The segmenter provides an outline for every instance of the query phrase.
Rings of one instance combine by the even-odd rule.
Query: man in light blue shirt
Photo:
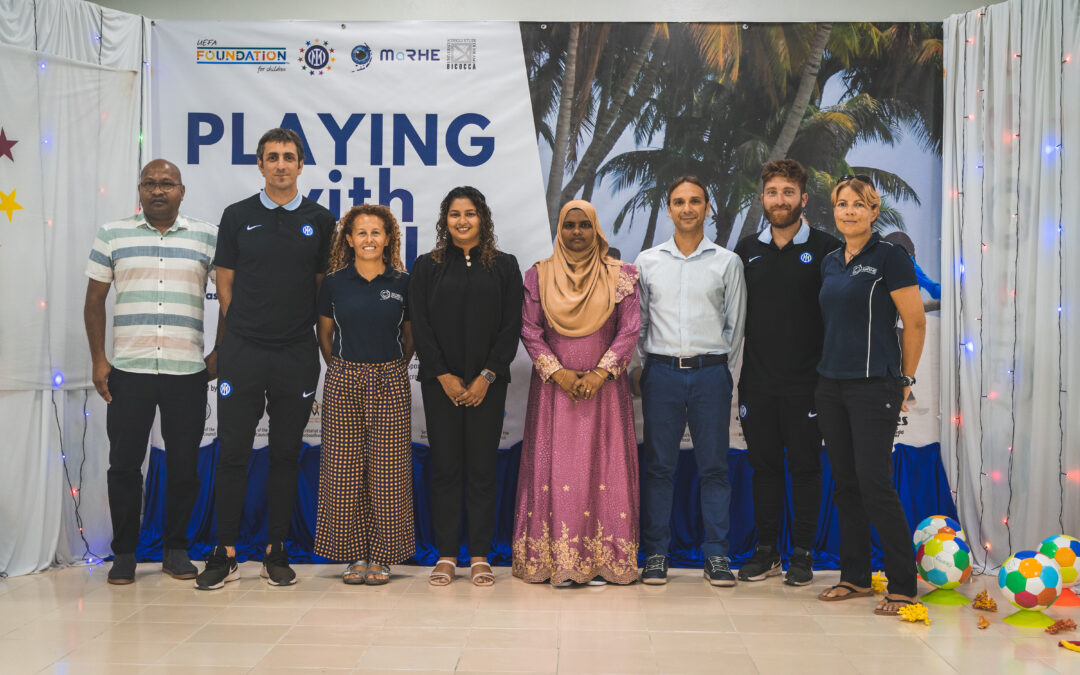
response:
[[[705,187],[697,177],[685,176],[674,180],[668,189],[668,212],[676,227],[673,238],[638,255],[642,331],[638,346],[644,370],[641,378],[645,450],[645,479],[642,500],[643,521],[642,542],[647,557],[641,580],[647,584],[666,584],[674,477],[684,428],[689,424],[699,474],[706,578],[715,586],[735,586],[728,555],[730,488],[727,463],[732,382],[727,360],[738,350],[743,336],[746,299],[743,266],[738,256],[704,238],[704,221],[710,210]]]

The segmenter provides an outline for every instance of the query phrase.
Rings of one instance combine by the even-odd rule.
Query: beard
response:
[[[800,221],[803,211],[802,206],[798,206],[787,212],[780,212],[766,211],[765,216],[768,221],[773,227],[784,228],[794,225]]]

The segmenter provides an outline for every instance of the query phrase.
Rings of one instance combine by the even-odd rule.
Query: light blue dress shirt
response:
[[[641,307],[641,331],[638,348],[641,358],[651,353],[667,356],[694,356],[708,354],[729,354],[733,359],[743,339],[746,304],[746,293],[742,262],[736,254],[704,238],[695,251],[684,257],[672,239],[640,253],[635,262],[639,272],[639,291]]]

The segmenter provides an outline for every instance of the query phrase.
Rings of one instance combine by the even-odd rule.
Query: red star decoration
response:
[[[11,148],[20,141],[8,140],[5,133],[4,129],[0,127],[0,157],[5,156],[14,163],[14,159]]]

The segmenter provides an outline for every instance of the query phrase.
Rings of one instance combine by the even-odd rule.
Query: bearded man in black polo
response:
[[[821,498],[820,459],[822,440],[817,426],[814,392],[823,339],[823,324],[818,303],[821,280],[820,265],[826,254],[842,246],[838,239],[808,225],[802,213],[809,197],[806,192],[807,172],[796,160],[784,159],[766,163],[762,171],[762,201],[769,228],[741,240],[734,250],[743,261],[748,296],[744,353],[739,385],[739,415],[748,447],[748,458],[753,469],[753,505],[759,545],[750,561],[739,570],[739,581],[758,581],[781,574],[779,536],[785,489],[785,452],[792,477],[791,534],[793,548],[785,583],[798,586],[809,584],[813,578],[813,549]]]

